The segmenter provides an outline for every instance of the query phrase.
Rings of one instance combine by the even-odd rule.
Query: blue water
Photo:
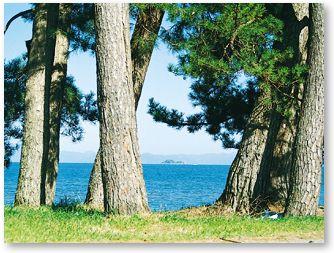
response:
[[[186,207],[213,203],[220,195],[224,189],[226,178],[228,173],[229,165],[179,165],[157,164],[143,164],[144,175],[150,208],[154,211],[161,210],[177,210]],[[76,163],[61,163],[59,169],[55,201],[58,202],[62,199],[67,198],[77,201],[83,202],[86,194],[90,172],[92,168],[93,164]],[[19,163],[12,163],[9,168],[5,169],[4,178],[5,176],[5,194],[4,196],[5,204],[13,204],[14,200],[17,183],[19,167]],[[320,206],[324,204],[324,196],[323,175],[322,178],[321,193],[319,202]]]

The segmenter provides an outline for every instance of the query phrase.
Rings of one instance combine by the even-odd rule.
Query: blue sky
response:
[[[168,154],[199,154],[210,153],[233,152],[228,150],[223,150],[220,142],[213,141],[211,137],[203,131],[191,134],[185,130],[176,130],[159,123],[154,122],[151,117],[147,112],[148,98],[153,97],[164,105],[181,110],[186,113],[192,113],[199,110],[192,107],[188,97],[190,81],[174,75],[168,72],[167,67],[169,63],[176,62],[176,57],[169,52],[165,45],[159,44],[153,53],[137,112],[138,131],[141,153]],[[95,59],[89,53],[71,53],[68,65],[68,74],[73,75],[76,81],[77,86],[85,93],[92,91],[96,92],[96,76]],[[4,43],[4,51],[5,59],[9,60],[18,56],[26,51],[25,45],[25,41],[31,38],[32,23],[24,23],[22,19],[16,19],[11,25],[5,36]],[[83,122],[83,125],[85,133],[84,138],[80,143],[72,143],[69,137],[61,137],[60,146],[61,150],[82,152],[91,151],[96,151],[99,145],[98,130],[98,125]],[[4,22],[20,11],[30,8],[28,4],[5,4],[4,13]],[[162,25],[166,25],[165,21]]]

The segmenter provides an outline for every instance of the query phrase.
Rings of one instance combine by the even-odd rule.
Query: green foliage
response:
[[[5,168],[10,164],[10,158],[17,149],[19,145],[14,144],[14,140],[22,138],[22,127],[24,107],[24,97],[26,76],[25,73],[25,69],[27,58],[24,54],[23,56],[16,58],[9,62],[5,63],[4,68],[4,139],[5,153],[4,158]]]
[[[155,102],[153,98],[152,97],[149,101],[149,109],[148,113],[152,115],[154,120],[159,122],[160,121],[164,120],[169,126],[178,128],[179,129],[184,125],[186,124],[184,119],[183,117],[184,113],[180,113],[175,110],[171,110],[169,111],[165,106],[161,106],[161,105]]]
[[[61,113],[61,122],[62,126],[61,130],[61,134],[65,136],[71,136],[73,142],[80,141],[83,136],[83,130],[80,124],[80,115],[79,115],[81,108],[81,101],[83,96],[79,89],[74,85],[74,79],[71,77],[67,77],[66,83],[64,88],[63,103],[63,107]]]
[[[221,140],[224,147],[229,148],[238,148],[239,143],[234,140],[234,136],[240,134],[247,121],[247,117],[244,115],[249,115],[255,102],[256,96],[256,88],[255,83],[249,80],[246,86],[242,88],[237,86],[227,85],[214,85],[210,86],[201,84],[196,82],[192,84],[192,91],[189,96],[194,105],[198,105],[202,107],[203,111],[192,115],[184,116],[185,114],[174,109],[170,110],[156,102],[152,97],[149,101],[149,109],[148,113],[152,115],[154,120],[158,122],[163,122],[172,127],[179,129],[185,126],[189,132],[193,133],[203,128],[216,140]]]
[[[260,91],[267,95],[266,104],[269,108],[273,107],[283,114],[296,100],[286,95],[290,91],[292,84],[298,84],[302,81],[303,73],[301,66],[293,66],[287,65],[296,53],[287,45],[275,47],[282,42],[283,29],[284,25],[283,21],[270,14],[264,4],[234,4],[171,4],[168,8],[168,20],[173,24],[171,28],[162,32],[162,36],[172,52],[177,55],[178,63],[169,66],[169,70],[175,74],[193,80],[189,97],[194,107],[201,107],[201,113],[188,116],[188,120],[184,119],[183,113],[172,110],[171,111],[150,99],[149,112],[156,121],[163,122],[173,127],[180,128],[186,126],[191,133],[203,127],[216,140],[220,139],[225,148],[238,147],[238,143],[234,137],[242,133],[256,99],[256,94]],[[174,120],[171,125],[171,116]],[[184,124],[185,120],[189,124]]]
[[[159,3],[130,3],[130,16],[132,19],[136,19],[140,13],[141,13],[148,10],[150,8],[163,9],[164,11],[167,7],[168,9],[169,4]]]
[[[71,7],[72,9],[71,14],[69,18],[69,22],[71,26],[70,33],[68,37],[70,39],[71,51],[81,51],[85,52],[87,51],[94,54],[95,50],[95,38],[94,15],[94,3],[73,3]]]

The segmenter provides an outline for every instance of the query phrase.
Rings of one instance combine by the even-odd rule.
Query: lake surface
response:
[[[185,207],[196,206],[213,203],[220,195],[223,192],[230,165],[182,165],[160,164],[143,164],[144,175],[150,208],[154,211],[161,210],[177,210]],[[56,203],[62,199],[67,198],[76,201],[84,202],[90,174],[93,164],[83,163],[60,163],[56,192]],[[4,175],[5,181],[4,185],[5,187],[4,196],[5,204],[13,204],[14,200],[17,183],[19,167],[19,163],[12,163],[9,168],[5,169]],[[324,204],[324,177],[322,172],[322,178],[321,193],[319,202],[320,206]]]

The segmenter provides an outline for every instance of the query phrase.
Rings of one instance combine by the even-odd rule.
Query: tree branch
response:
[[[254,19],[251,19],[245,23],[241,24],[236,28],[231,37],[229,42],[227,44],[224,49],[224,55],[228,56],[227,55],[227,50],[229,46],[233,52],[234,50],[234,43],[237,36],[240,30],[244,27],[248,25],[249,25],[255,21],[256,21],[256,18],[252,18]]]
[[[270,85],[273,87],[279,92],[283,95],[294,100],[296,100],[302,102],[302,99],[300,99],[297,97],[295,97],[291,95],[286,93],[279,88],[275,83],[276,82],[274,82],[268,78],[266,79],[268,80]]]
[[[32,13],[33,10],[32,9],[28,9],[28,10],[23,11],[19,13],[18,13],[11,18],[9,20],[6,24],[4,32],[4,35],[8,29],[10,25],[14,20],[27,14]]]

